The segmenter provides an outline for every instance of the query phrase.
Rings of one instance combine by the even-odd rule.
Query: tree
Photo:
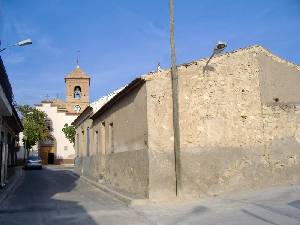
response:
[[[65,127],[61,130],[64,132],[65,136],[69,141],[71,143],[74,145],[75,143],[75,139],[76,131],[74,126],[72,125],[69,126],[67,123],[63,126]]]
[[[25,105],[21,106],[18,106],[18,111],[21,112],[22,116],[22,123],[24,128],[23,133],[27,138],[26,141],[23,139],[24,146],[26,146],[27,155],[29,155],[29,149],[31,149],[37,142],[42,141],[47,139],[49,135],[49,132],[46,121],[47,115],[45,112],[39,110],[29,106],[30,105]]]

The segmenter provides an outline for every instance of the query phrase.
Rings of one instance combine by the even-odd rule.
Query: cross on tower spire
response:
[[[76,60],[77,66],[75,67],[79,68],[79,56],[80,50],[77,50],[76,52],[77,54],[77,58]]]

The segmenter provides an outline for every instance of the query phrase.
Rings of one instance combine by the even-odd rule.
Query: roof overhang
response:
[[[11,116],[12,114],[12,109],[11,105],[8,100],[3,90],[1,84],[0,87],[0,116]]]
[[[121,91],[117,94],[105,104],[93,115],[89,118],[93,120],[94,120],[107,110],[118,101],[129,93],[136,88],[141,86],[142,85],[147,81],[141,77],[139,77],[135,79],[130,83]]]

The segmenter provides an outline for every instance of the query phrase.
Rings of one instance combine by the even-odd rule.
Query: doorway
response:
[[[55,153],[48,153],[48,164],[54,164],[55,159],[54,154]]]

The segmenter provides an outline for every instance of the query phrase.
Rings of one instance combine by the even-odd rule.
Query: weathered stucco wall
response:
[[[273,55],[268,54],[268,52],[263,51],[257,56],[260,67],[260,80],[262,107],[262,115],[264,123],[264,134],[265,152],[263,156],[263,159],[266,166],[271,169],[272,173],[269,177],[273,178],[272,183],[294,183],[299,182],[300,167],[299,163],[300,151],[299,129],[300,125],[300,95],[299,91],[300,83],[300,70],[299,66],[289,63]]]
[[[147,122],[146,89],[145,84],[133,90],[124,97],[120,99],[104,113],[94,121],[94,130],[97,128],[100,133],[98,145],[101,153],[100,160],[100,166],[103,179],[108,183],[119,189],[130,193],[147,197],[148,195],[148,178],[149,170],[147,148],[148,148],[147,131]],[[105,129],[103,126],[103,121],[105,124]]]
[[[300,85],[300,72],[298,67],[279,58],[262,51],[261,53],[257,55],[257,59],[259,64],[260,70],[261,95],[262,103],[266,104],[283,103],[295,103],[299,102],[300,98],[300,93],[299,89]]]
[[[175,197],[177,176],[178,191],[179,197],[200,197],[204,195],[213,195],[225,192],[253,189],[265,186],[300,182],[300,96],[299,92],[300,82],[300,67],[284,61],[258,46],[254,46],[234,52],[214,57],[205,69],[206,59],[187,64],[178,67],[179,87],[180,149],[177,161],[179,166],[176,177],[175,170],[171,81],[169,71],[160,71],[144,76],[145,84],[127,93],[93,122],[91,140],[91,156],[83,155],[81,163],[83,172],[89,176],[103,179],[118,189],[153,199],[167,199]],[[86,148],[84,142],[81,148]]]
[[[154,199],[158,199],[171,198],[175,197],[176,179],[175,181],[174,149],[173,145],[174,141],[173,134],[172,106],[171,83],[170,74],[167,72],[159,72],[151,76],[148,76],[146,84],[147,92],[147,110],[148,132],[149,163],[149,198]]]
[[[260,77],[264,71],[260,68],[265,68],[277,70],[282,65],[263,65],[259,63],[258,56],[268,53],[259,47],[255,47],[213,58],[208,67],[204,70],[205,61],[200,61],[179,67],[179,95],[181,147],[180,153],[179,190],[179,195],[184,197],[198,196],[236,190],[253,188],[273,184],[277,184],[295,181],[300,177],[296,175],[299,171],[297,159],[299,153],[299,148],[294,136],[299,123],[299,116],[293,105],[289,111],[281,110],[281,106],[273,107],[262,104],[261,97],[261,86]],[[295,66],[288,71],[285,67],[285,72],[290,74],[291,70],[295,70]],[[282,162],[285,166],[278,167],[277,161]],[[266,162],[270,156],[273,163]],[[262,87],[268,91],[269,85]],[[289,93],[296,92],[296,84],[294,89]],[[300,101],[294,97],[293,101]]]
[[[95,130],[92,126],[92,122],[94,122],[90,119],[86,119],[81,125],[76,128],[75,153],[76,151],[75,166],[75,171],[80,175],[82,175],[98,181],[100,177],[99,174],[100,174],[99,163],[99,154],[97,154],[96,149],[95,142],[96,144],[95,136],[96,128]],[[87,145],[87,131],[89,127],[90,139],[89,151],[88,152]]]

